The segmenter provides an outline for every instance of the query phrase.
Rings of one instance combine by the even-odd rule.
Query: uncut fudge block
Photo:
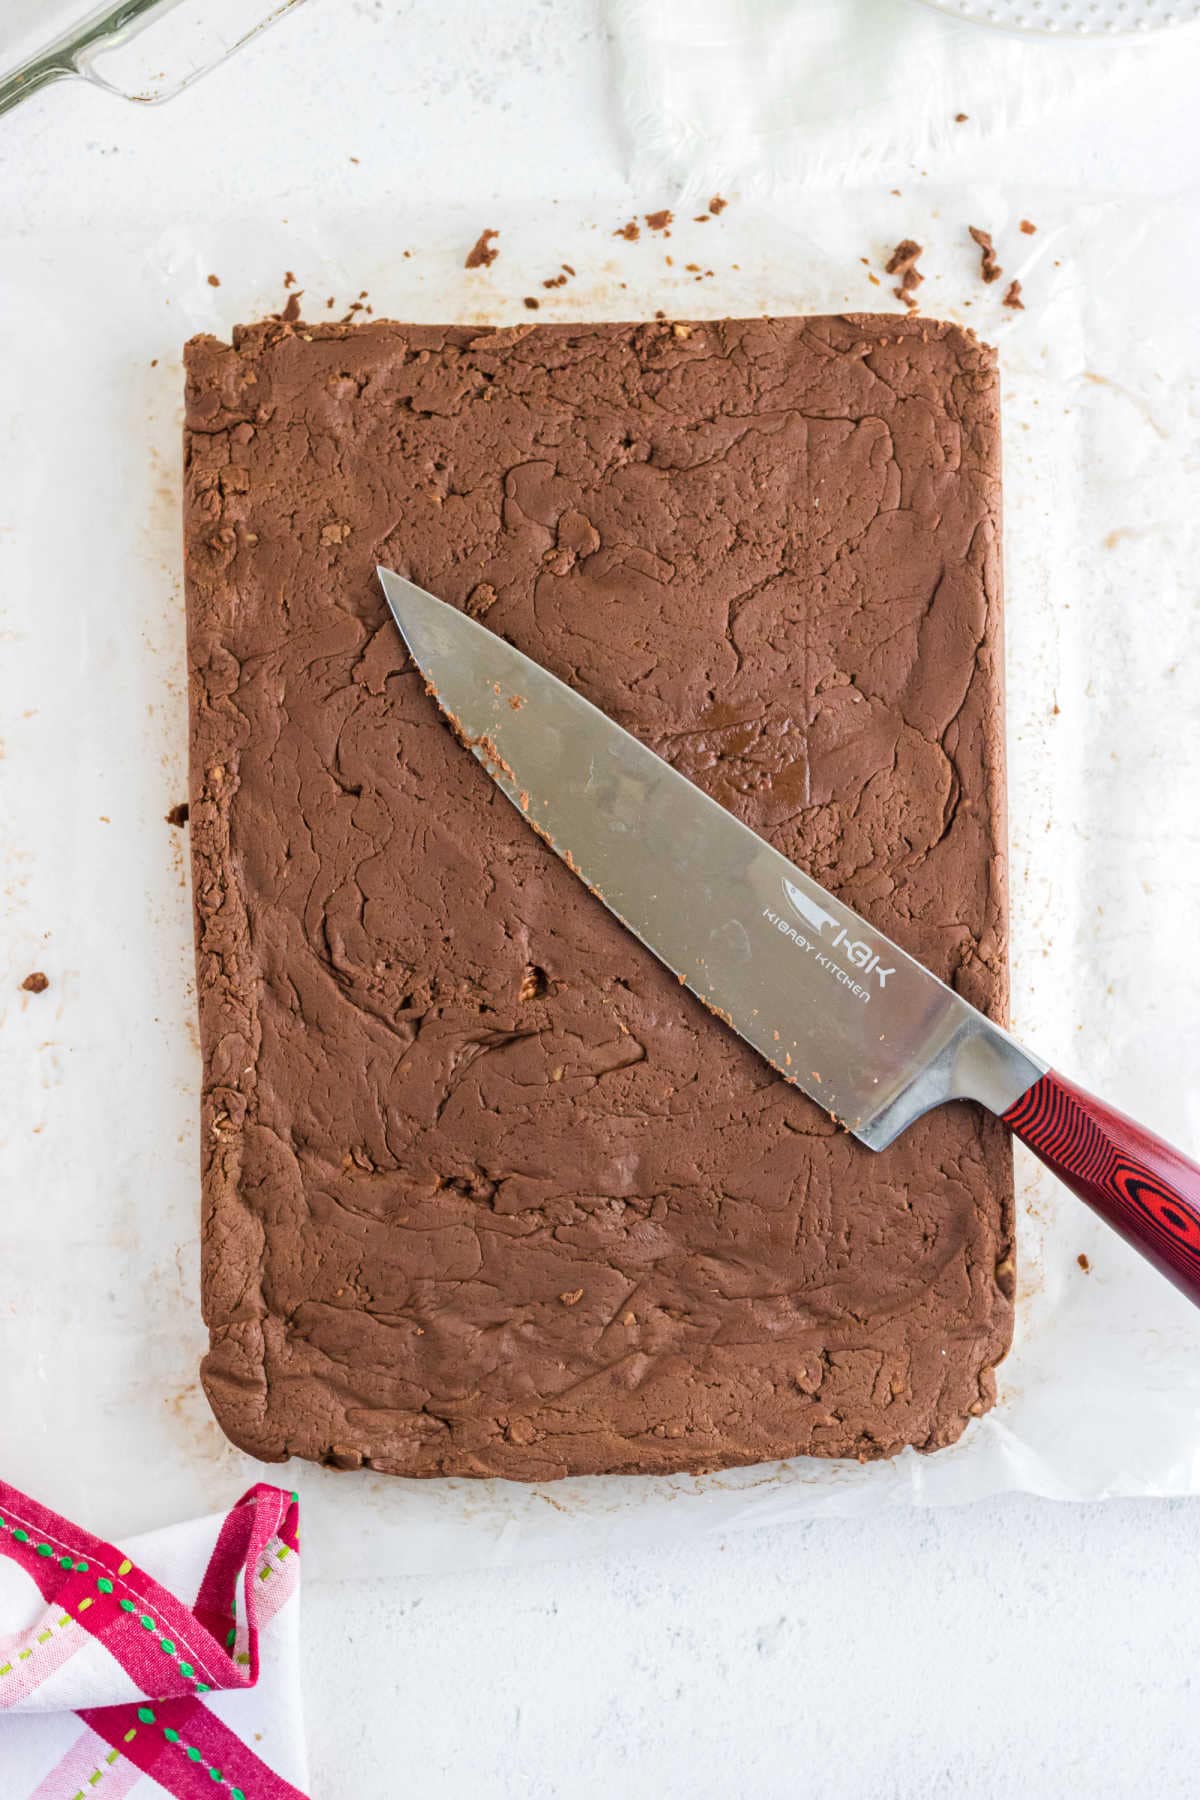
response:
[[[1011,1337],[1012,1193],[1007,1134],[973,1105],[940,1108],[879,1156],[857,1144],[703,1009],[554,858],[445,728],[386,615],[373,570],[380,560],[475,615],[584,693],[995,1018],[1005,1005],[1006,910],[1001,705],[998,394],[994,354],[959,328],[905,317],[474,329],[265,323],[187,346],[186,550],[192,729],[192,843],[203,1076],[203,1308],[212,1338],[202,1378],[223,1430],[249,1452],[403,1473],[543,1478],[586,1472],[702,1470],[804,1453],[867,1458],[947,1444],[994,1399],[992,1370]]]

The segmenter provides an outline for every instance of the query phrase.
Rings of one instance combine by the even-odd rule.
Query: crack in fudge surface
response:
[[[247,1451],[404,1473],[548,1478],[587,1472],[704,1470],[802,1454],[871,1458],[949,1444],[989,1404],[1011,1330],[1012,1190],[1007,1133],[972,1104],[939,1108],[878,1156],[859,1145],[704,1009],[550,853],[446,728],[387,615],[373,570],[381,560],[473,615],[569,682],[972,1001],[1001,1018],[1006,990],[998,394],[994,353],[958,327],[905,317],[475,328],[259,324],[188,344],[185,508],[192,731],[191,817],[203,1090],[203,1307],[212,1338],[202,1380],[222,1428]]]

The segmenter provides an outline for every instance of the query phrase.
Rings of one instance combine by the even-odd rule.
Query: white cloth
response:
[[[619,61],[621,99],[633,145],[636,178],[679,185],[684,197],[699,198],[729,186],[750,194],[785,182],[865,181],[906,172],[914,159],[934,162],[979,137],[1075,104],[1094,104],[1117,84],[1143,83],[1181,52],[1171,32],[1134,44],[1026,39],[947,17],[914,0],[610,0],[610,24]]]

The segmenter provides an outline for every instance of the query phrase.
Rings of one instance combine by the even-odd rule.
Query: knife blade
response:
[[[1054,1171],[1200,1305],[1200,1171],[1178,1152],[1068,1082],[591,702],[485,626],[388,569],[377,570],[387,602],[428,690],[461,741],[532,827],[604,905],[716,1015],[871,1150],[882,1151],[915,1119],[943,1102],[971,1098],[1001,1117]]]

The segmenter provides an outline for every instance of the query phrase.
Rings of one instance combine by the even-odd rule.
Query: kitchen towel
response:
[[[104,1542],[0,1481],[0,1794],[7,1800],[120,1800],[165,1795],[187,1800],[303,1800],[307,1782],[299,1689],[297,1496],[260,1483],[227,1513],[132,1539],[124,1550]]]
[[[1133,87],[1161,80],[1179,63],[1181,48],[1177,34],[1167,31],[1132,44],[1022,37],[951,18],[913,0],[609,0],[609,24],[617,60],[619,94],[631,143],[634,178],[701,202],[714,191],[734,186],[747,196],[789,183],[845,185],[920,172],[949,176],[957,153],[977,140],[1079,104],[1093,105],[1118,87],[1126,102]]]

